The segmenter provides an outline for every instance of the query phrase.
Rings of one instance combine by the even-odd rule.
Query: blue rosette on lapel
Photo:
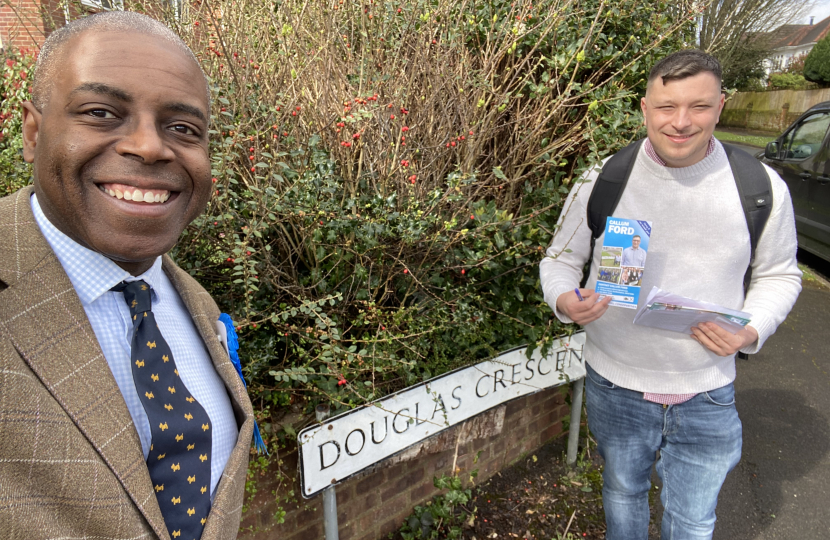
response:
[[[247,390],[247,384],[244,378],[241,367],[241,362],[238,354],[239,344],[238,336],[235,330],[235,326],[230,316],[225,313],[221,313],[219,319],[224,325],[226,329],[228,351],[230,359],[245,387]],[[254,430],[254,443],[256,451],[261,454],[262,453],[269,455],[267,448],[261,436],[259,427],[255,419]]]

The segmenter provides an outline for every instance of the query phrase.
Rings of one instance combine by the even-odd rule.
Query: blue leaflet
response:
[[[245,387],[247,390],[247,384],[242,373],[241,364],[238,354],[239,345],[238,336],[235,330],[235,326],[230,316],[225,313],[221,313],[219,319],[224,325],[226,329],[227,342],[230,359]],[[262,439],[259,427],[255,420],[254,429],[254,444],[258,453],[264,453],[268,455],[267,447]]]

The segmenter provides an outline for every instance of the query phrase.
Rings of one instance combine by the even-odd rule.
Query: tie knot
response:
[[[151,287],[143,281],[139,280],[130,282],[121,282],[110,290],[118,292],[123,291],[125,299],[130,309],[132,315],[151,311]]]

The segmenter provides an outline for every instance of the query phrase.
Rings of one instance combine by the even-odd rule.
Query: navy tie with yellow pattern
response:
[[[173,539],[198,540],[201,536],[210,508],[211,445],[212,439],[209,417],[203,407],[193,398],[181,379],[171,352],[158,327],[151,309],[151,289],[144,281],[121,282],[111,290],[118,292],[122,290],[134,321],[134,333],[131,345],[131,361],[134,383],[150,424],[152,439],[147,465],[166,526]]]

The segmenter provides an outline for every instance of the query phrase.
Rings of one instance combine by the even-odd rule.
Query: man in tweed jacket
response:
[[[208,139],[209,97],[205,76],[188,48],[161,24],[134,13],[112,12],[77,21],[52,35],[40,54],[31,103],[24,104],[24,158],[33,164],[34,185],[0,200],[0,539],[170,539],[145,460],[141,423],[129,405],[130,397],[117,380],[114,361],[91,314],[96,308],[84,300],[65,253],[77,253],[104,261],[101,267],[82,268],[93,276],[114,269],[129,277],[156,272],[179,300],[185,319],[171,326],[193,328],[190,347],[200,353],[207,369],[190,377],[213,378],[219,388],[230,435],[224,464],[213,480],[211,507],[201,539],[235,539],[239,525],[254,420],[250,400],[216,333],[219,310],[206,291],[166,255],[188,223],[204,210],[211,191]],[[55,249],[56,238],[70,248]],[[122,294],[106,290],[101,296]]]

